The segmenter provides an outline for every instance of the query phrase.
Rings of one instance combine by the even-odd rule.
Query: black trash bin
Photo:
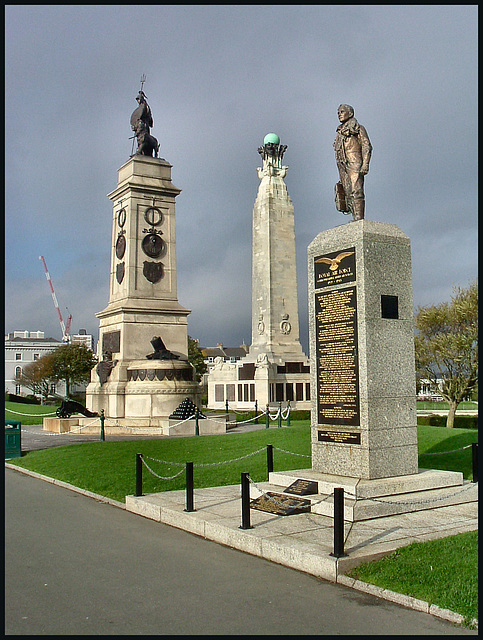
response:
[[[14,420],[5,420],[5,459],[21,457],[21,422]]]

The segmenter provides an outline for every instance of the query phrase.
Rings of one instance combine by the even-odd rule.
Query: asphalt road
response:
[[[5,475],[6,526],[5,559],[5,611],[7,635],[315,635],[478,635],[470,631],[434,617],[355,591],[217,544],[40,480],[6,468]]]

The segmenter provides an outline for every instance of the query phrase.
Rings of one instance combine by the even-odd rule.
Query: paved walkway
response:
[[[86,435],[81,432],[76,434],[65,433],[57,434],[47,432],[42,430],[42,425],[21,425],[21,449],[23,453],[31,451],[41,450],[54,447],[91,442],[97,442],[101,439],[99,435]],[[156,438],[156,436],[142,436],[138,435],[126,436],[118,436],[110,435],[105,438],[108,441],[143,440],[150,440]],[[161,438],[165,436],[157,436]]]
[[[471,502],[351,523],[344,521],[344,550],[347,555],[338,559],[331,555],[334,550],[334,527],[332,518],[313,513],[304,513],[286,516],[250,509],[250,529],[242,529],[240,485],[194,490],[194,512],[186,512],[186,494],[184,490],[150,494],[139,497],[126,496],[126,509],[157,521],[174,526],[226,545],[335,582],[340,582],[343,573],[363,562],[370,561],[411,543],[430,540],[478,529],[478,502]],[[461,488],[455,488],[455,492],[465,490],[467,499],[477,500],[478,484],[467,483]],[[250,487],[251,498],[259,496],[261,491],[267,488],[267,483],[258,483]]]
[[[462,622],[462,617],[425,602],[360,582],[346,576],[345,572],[361,563],[376,559],[410,543],[430,540],[478,529],[478,484],[465,482],[462,487],[455,487],[455,492],[465,492],[465,499],[474,501],[450,506],[437,506],[421,511],[344,524],[344,545],[345,557],[334,558],[334,530],[332,518],[313,513],[305,513],[286,516],[250,509],[250,528],[242,530],[240,485],[194,490],[194,511],[186,512],[186,494],[185,490],[126,497],[126,504],[115,503],[120,507],[158,522],[172,526],[222,544],[303,572],[373,594],[385,599],[456,622]],[[22,450],[27,451],[74,443],[98,441],[100,437],[66,434],[54,435],[42,432],[41,427],[26,426],[22,431]],[[249,485],[252,499],[272,487],[266,482]],[[150,439],[150,436],[109,436],[109,440]],[[240,430],[264,428],[263,425],[245,425],[230,431],[227,436]],[[55,480],[53,483],[87,493]]]

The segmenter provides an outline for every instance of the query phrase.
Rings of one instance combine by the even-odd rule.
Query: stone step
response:
[[[437,508],[478,501],[478,491],[477,484],[466,482],[461,487],[452,487],[401,494],[388,497],[356,500],[344,497],[344,519],[351,522],[355,522]],[[312,502],[311,513],[332,517],[334,512],[333,495],[315,504],[317,497],[311,497]]]
[[[353,522],[466,503],[478,500],[477,484],[463,481],[463,477],[460,473],[435,470],[421,470],[418,475],[376,480],[366,480],[329,476],[308,470],[285,472],[274,472],[270,474],[270,483],[256,483],[261,490],[296,497],[292,494],[288,494],[284,491],[297,480],[303,479],[318,482],[318,494],[300,495],[301,498],[310,500],[312,513],[334,518],[334,488],[344,488],[344,520]],[[255,490],[252,496],[256,497],[259,493]]]
[[[463,485],[463,474],[458,472],[428,469],[419,469],[419,473],[403,476],[399,476],[371,480],[326,474],[308,469],[295,470],[269,473],[269,482],[286,488],[299,479],[316,482],[318,486],[318,492],[325,495],[333,493],[334,488],[343,488],[345,493],[357,499],[374,498],[448,487],[457,487]]]

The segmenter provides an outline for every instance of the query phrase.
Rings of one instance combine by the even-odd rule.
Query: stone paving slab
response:
[[[478,507],[477,502],[442,507],[359,522],[344,522],[344,528],[346,557],[338,559],[332,556],[334,537],[332,518],[314,513],[305,513],[287,516],[281,516],[257,510],[250,509],[251,529],[241,529],[241,507],[240,484],[210,489],[199,489],[194,491],[194,512],[185,512],[186,496],[185,490],[139,496],[126,496],[126,509],[157,521],[190,531],[206,538],[336,582],[340,575],[359,564],[382,556],[410,543],[434,539],[478,529]]]

